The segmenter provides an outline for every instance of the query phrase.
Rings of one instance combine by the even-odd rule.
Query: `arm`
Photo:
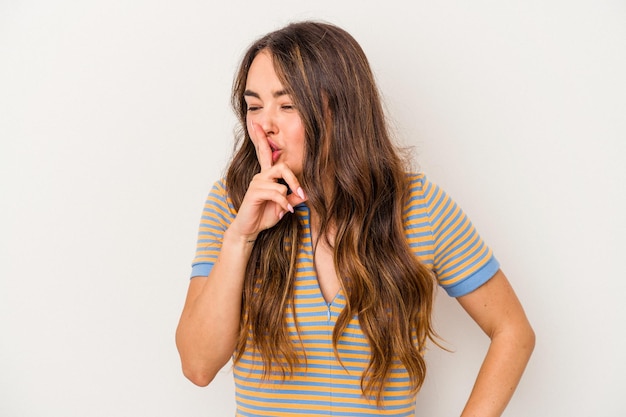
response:
[[[191,279],[185,303],[176,333],[176,342],[179,352],[184,375],[196,385],[205,386],[211,382],[218,371],[227,363],[235,348],[238,339],[243,283],[246,265],[253,246],[246,238],[238,237],[226,231],[219,257],[208,277],[195,277]]]
[[[257,154],[261,167],[261,172],[255,176],[250,184],[235,218],[223,235],[219,255],[208,277],[195,277],[190,281],[187,297],[176,332],[176,342],[180,357],[184,375],[194,383],[201,386],[206,386],[211,382],[218,371],[226,364],[233,353],[239,337],[239,326],[241,311],[241,300],[247,263],[253,247],[253,243],[260,231],[271,228],[280,220],[287,210],[293,211],[292,205],[298,204],[305,200],[304,195],[294,174],[285,164],[272,165],[271,149],[262,130],[257,129],[256,134],[258,146]],[[295,192],[287,196],[287,187],[276,181],[283,178]]]
[[[511,398],[520,380],[535,344],[535,336],[518,299],[504,274],[499,270],[492,278],[473,292],[457,298],[459,303],[490,338],[491,343],[467,403],[461,417],[477,417],[500,416]]]

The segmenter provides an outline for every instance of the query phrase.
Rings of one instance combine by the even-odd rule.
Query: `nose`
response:
[[[262,128],[266,135],[276,134],[278,131],[276,120],[276,116],[274,112],[270,109],[265,108],[261,111],[256,121]]]

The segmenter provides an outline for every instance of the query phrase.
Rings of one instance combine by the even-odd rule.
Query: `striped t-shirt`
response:
[[[415,395],[411,393],[410,381],[406,370],[399,361],[394,365],[383,393],[382,407],[361,395],[361,377],[370,359],[370,349],[355,314],[338,343],[339,360],[335,354],[332,343],[333,328],[345,304],[345,297],[341,290],[329,304],[323,297],[315,274],[308,208],[304,203],[295,207],[303,232],[299,250],[294,299],[299,335],[296,329],[292,312],[286,312],[286,323],[298,352],[304,349],[300,362],[292,374],[285,379],[281,377],[262,379],[263,370],[262,361],[257,352],[249,349],[234,366],[237,408],[237,416],[344,416],[348,417],[369,416],[413,416],[415,411]],[[438,187],[421,174],[410,174],[411,192],[404,210],[405,233],[413,252],[421,262],[435,273],[440,285],[452,296],[461,296],[476,289],[494,275],[500,266],[491,251],[484,243],[469,220],[455,203]],[[236,215],[223,181],[214,183],[203,210],[198,237],[197,252],[193,263],[191,276],[208,276],[219,253],[223,234]]]

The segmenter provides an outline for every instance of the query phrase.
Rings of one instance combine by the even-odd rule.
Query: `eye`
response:
[[[260,109],[261,107],[262,106],[252,105],[248,105],[247,108],[247,112],[254,112]]]
[[[291,104],[285,104],[287,105],[283,105],[280,107],[284,110],[295,110],[295,106]]]

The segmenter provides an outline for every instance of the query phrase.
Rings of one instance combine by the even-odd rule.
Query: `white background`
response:
[[[182,376],[173,337],[187,286],[201,208],[211,183],[220,176],[231,151],[234,120],[228,103],[232,78],[242,52],[253,39],[290,21],[307,18],[324,19],[343,26],[355,36],[369,56],[400,142],[415,147],[416,164],[457,200],[492,247],[527,310],[537,334],[537,348],[506,416],[624,416],[626,407],[622,392],[626,384],[625,290],[626,134],[626,3],[622,1],[578,0],[309,1],[215,2],[194,0],[22,1],[0,0],[0,416],[230,416],[235,408],[231,372],[226,368],[209,388],[196,388]],[[429,378],[418,400],[418,416],[457,416],[462,408],[488,341],[451,298],[438,294],[436,320],[439,332],[455,352],[429,351]]]

